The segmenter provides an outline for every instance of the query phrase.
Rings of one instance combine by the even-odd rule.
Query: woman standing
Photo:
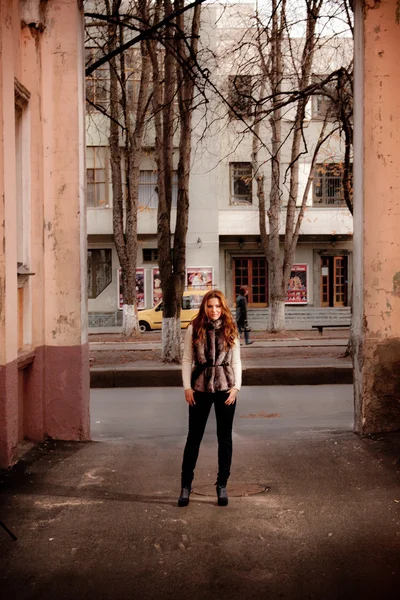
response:
[[[182,464],[182,489],[178,502],[178,506],[188,506],[191,487],[200,446],[212,404],[215,410],[217,425],[218,451],[218,472],[216,486],[219,506],[226,506],[228,502],[226,486],[230,473],[232,454],[232,427],[236,404],[236,395],[240,388],[242,371],[240,356],[240,344],[236,327],[224,296],[220,290],[211,290],[204,295],[198,314],[188,328],[185,339],[182,372],[185,398],[189,405],[189,429]]]

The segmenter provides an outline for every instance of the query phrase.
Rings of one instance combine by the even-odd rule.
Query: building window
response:
[[[88,272],[88,298],[97,298],[112,281],[112,253],[111,249],[89,249],[88,254],[87,266]]]
[[[125,53],[125,69],[127,92],[128,99],[133,105],[137,105],[140,87],[141,73],[141,51],[135,48],[130,48]]]
[[[252,75],[236,75],[234,76],[230,76],[228,81],[229,87],[229,101],[231,108],[231,117],[234,118],[249,116],[252,108]]]
[[[107,111],[109,104],[110,79],[109,64],[105,64],[97,68],[91,75],[86,78],[86,97],[92,109],[100,108]],[[137,104],[140,86],[141,72],[141,52],[135,48],[130,48],[124,54],[127,101],[133,106]],[[100,48],[89,47],[85,49],[86,63],[86,67],[92,64],[104,55],[104,50]]]
[[[328,206],[334,205],[338,206],[342,206],[346,203],[344,202],[343,183],[343,163],[324,163],[322,164],[317,164],[314,171],[313,192],[313,204],[317,206],[319,205]]]
[[[104,208],[108,207],[108,187],[107,148],[103,147],[87,147],[86,157],[87,175],[87,206],[90,208]]]
[[[30,92],[15,78],[14,82],[15,118],[15,179],[16,236],[16,264],[18,292],[18,303],[16,309],[18,320],[18,331],[17,335],[18,349],[22,349],[26,345],[32,343],[32,290],[29,284],[29,277],[34,274],[30,270],[31,258],[31,188],[30,184],[31,156],[30,134],[31,128],[29,113]]]
[[[332,112],[332,103],[330,98],[322,94],[319,94],[312,97],[312,118],[320,120],[325,119],[326,115],[331,116],[327,113]]]
[[[158,208],[157,178],[157,171],[148,170],[140,171],[139,180],[139,205],[149,208]],[[177,172],[174,170],[172,180],[172,208],[177,208],[178,182]]]
[[[330,97],[322,93],[312,96],[311,106],[312,108],[312,118],[318,120],[322,120],[326,118],[330,119],[334,119],[335,115],[335,106]],[[331,82],[322,87],[335,98],[336,93],[335,88],[336,82]],[[321,83],[326,77],[326,75],[320,75],[314,74],[312,77],[312,83]]]
[[[86,97],[90,106],[94,108],[99,107],[106,110],[108,105],[109,87],[109,64],[105,63],[94,71],[90,76],[86,77]],[[85,49],[86,67],[88,67],[105,54],[102,49],[90,47]]]
[[[350,74],[343,74],[339,79],[329,81],[323,85],[321,91],[312,96],[311,105],[311,110],[312,118],[318,120],[322,120],[326,118],[329,120],[337,120],[339,109],[345,111],[350,119],[353,111],[353,93],[352,80]],[[325,75],[318,75],[314,74],[312,77],[312,83],[320,84],[328,77]]]
[[[158,258],[158,249],[156,248],[143,248],[143,262],[157,262]]]
[[[251,163],[230,163],[230,188],[231,204],[237,205],[238,204],[252,204],[252,168]]]
[[[312,118],[319,120],[325,119],[331,109],[332,104],[330,98],[325,95],[321,93],[319,94],[313,95],[311,100]],[[312,83],[314,84],[322,82],[324,78],[324,75],[312,74]]]

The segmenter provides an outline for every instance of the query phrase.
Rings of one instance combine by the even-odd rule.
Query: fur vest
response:
[[[192,373],[191,386],[193,390],[201,392],[215,392],[226,391],[235,386],[233,369],[231,365],[232,361],[232,349],[224,349],[224,336],[221,319],[216,321],[210,321],[206,323],[206,334],[204,342],[195,344],[193,348],[194,360],[195,365]]]

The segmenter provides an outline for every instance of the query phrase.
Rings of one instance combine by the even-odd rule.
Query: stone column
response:
[[[18,444],[24,437],[39,442],[47,436],[59,439],[84,440],[89,438],[89,366],[87,333],[85,168],[84,33],[81,3],[76,0],[50,0],[44,3],[39,0],[0,0],[0,468],[10,466],[17,458]],[[18,296],[17,263],[26,261],[30,278],[26,297]]]
[[[400,168],[399,164],[400,148],[400,27],[397,0],[366,1],[357,0],[355,4],[356,31],[355,120],[354,176],[355,180],[354,261],[354,337],[356,350],[354,367],[356,431],[362,433],[391,431],[400,428]]]
[[[57,439],[81,440],[89,438],[89,365],[87,331],[87,302],[86,279],[87,266],[85,185],[84,41],[83,15],[76,0],[51,0],[46,7],[46,24],[41,42],[42,66],[43,169],[44,233],[44,277],[45,281],[44,312],[45,343],[44,350],[44,405],[46,434]]]
[[[17,309],[17,272],[16,195],[15,134],[14,107],[14,82],[13,57],[15,49],[14,38],[15,34],[12,2],[0,0],[0,468],[9,465],[16,459],[18,435],[18,382],[17,359],[17,333],[18,328]],[[19,36],[19,25],[17,32]]]

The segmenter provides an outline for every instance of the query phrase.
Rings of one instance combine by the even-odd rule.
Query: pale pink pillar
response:
[[[89,389],[90,385],[87,328],[87,299],[86,282],[87,260],[86,237],[85,180],[84,55],[84,37],[83,16],[76,0],[51,0],[46,7],[46,25],[42,39],[42,88],[43,156],[44,246],[44,268],[45,286],[44,309],[45,347],[44,357],[45,367],[45,433],[57,439],[81,440],[89,438]]]
[[[84,71],[84,33],[81,3],[77,0],[49,0],[45,3],[35,0],[0,0],[0,468],[10,466],[17,458],[18,444],[24,437],[39,442],[47,436],[60,439],[84,440],[89,438],[89,366],[87,333],[85,167]],[[18,355],[18,327],[17,256],[26,262],[31,278],[24,291],[22,349]],[[22,115],[16,143],[16,100]],[[18,361],[25,366],[18,377]]]
[[[400,428],[400,66],[400,26],[397,0],[385,0],[362,3],[357,0],[355,9],[356,21],[355,132],[355,265],[354,316],[356,351],[354,376],[355,384],[356,429],[359,433],[390,431]]]
[[[0,466],[6,466],[15,460],[17,452],[18,420],[17,404],[18,400],[17,369],[17,337],[14,333],[17,329],[17,273],[16,212],[15,199],[16,195],[15,146],[14,103],[14,72],[13,68],[15,49],[15,34],[12,1],[0,0],[0,7],[0,244],[0,409]],[[16,34],[19,36],[19,27]]]

